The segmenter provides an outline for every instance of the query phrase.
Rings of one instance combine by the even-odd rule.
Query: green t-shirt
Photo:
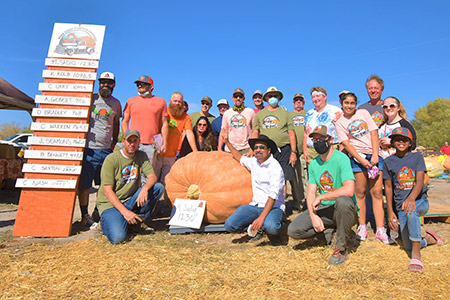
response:
[[[337,189],[341,187],[343,182],[349,180],[355,180],[355,178],[351,167],[349,158],[341,152],[335,150],[329,160],[324,163],[320,157],[320,155],[313,159],[309,167],[309,183],[318,185],[320,195]],[[330,205],[334,205],[336,201],[334,200],[329,200],[327,201],[322,201],[320,206]],[[356,203],[356,198],[354,194],[351,199]]]
[[[139,151],[136,152],[134,158],[126,158],[121,152],[122,151],[116,151],[106,157],[101,170],[101,185],[98,193],[97,206],[100,214],[105,210],[113,207],[104,192],[104,185],[111,185],[118,198],[122,203],[130,199],[139,188],[141,181],[141,173],[147,176],[154,173],[153,169],[145,152]]]
[[[296,136],[297,144],[297,151],[300,156],[303,152],[303,147],[304,123],[304,117],[306,114],[306,110],[305,110],[301,112],[290,112],[290,116],[293,124],[294,131]]]
[[[194,130],[194,127],[199,118],[202,116],[201,112],[195,112],[190,115],[191,121],[191,123]],[[215,118],[215,116],[211,114],[210,115],[209,111],[207,117],[209,122],[212,123],[212,122]]]
[[[288,130],[294,130],[292,120],[288,111],[283,108],[279,107],[273,112],[269,111],[267,107],[262,110],[256,114],[253,125],[254,130],[259,130],[260,134],[264,134],[274,141],[279,148],[280,148],[290,143]]]

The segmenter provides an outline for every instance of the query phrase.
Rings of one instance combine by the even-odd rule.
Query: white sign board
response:
[[[37,117],[54,117],[75,118],[86,118],[88,115],[89,110],[87,109],[65,109],[43,108],[33,108],[32,111],[32,116]]]
[[[35,103],[54,104],[70,105],[85,106],[90,106],[91,102],[91,98],[89,97],[80,97],[60,96],[40,95],[36,95],[35,98]]]
[[[55,91],[76,92],[88,92],[92,93],[93,89],[93,84],[80,84],[58,83],[39,83],[39,85],[38,89],[41,91]]]
[[[27,173],[41,173],[62,174],[70,174],[77,175],[81,174],[81,166],[60,165],[40,164],[24,164],[22,170],[22,172]]]
[[[16,182],[16,187],[23,188],[47,188],[68,189],[75,189],[77,181],[78,180],[46,179],[28,179],[18,178]]]
[[[96,78],[96,73],[90,72],[76,72],[72,71],[52,70],[43,70],[42,73],[42,77],[47,78],[56,78],[67,79],[88,80],[95,80]]]
[[[99,61],[95,60],[88,60],[68,59],[47,58],[45,60],[45,65],[48,66],[70,67],[79,68],[88,68],[97,69],[99,66]]]
[[[172,225],[199,229],[201,226],[206,206],[206,201],[202,200],[180,199],[175,199],[174,206],[172,210],[171,218],[168,225]]]
[[[105,26],[101,25],[69,24],[65,23],[55,23],[54,26],[51,40],[48,53],[48,57],[65,57],[91,59],[100,59],[105,30]]]
[[[82,151],[78,152],[68,151],[59,151],[37,150],[25,150],[24,157],[28,159],[46,159],[67,160],[77,160],[81,161],[83,158],[83,153]]]
[[[33,136],[28,138],[28,143],[32,145],[45,145],[58,146],[79,147],[85,147],[86,140],[84,139],[69,138],[53,137],[43,137]]]
[[[89,128],[89,124],[73,123],[54,123],[36,122],[32,122],[31,125],[30,129],[34,131],[53,131],[74,132],[87,132]]]

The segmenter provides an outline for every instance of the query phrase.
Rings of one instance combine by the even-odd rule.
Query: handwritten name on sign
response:
[[[42,77],[47,78],[57,78],[68,79],[89,80],[95,80],[96,78],[96,73],[88,72],[77,72],[71,71],[51,70],[43,70],[42,75]]]
[[[32,116],[39,117],[54,117],[75,118],[86,118],[88,115],[88,110],[86,109],[69,109],[37,108],[33,108],[32,111]]]
[[[75,189],[77,181],[78,180],[46,179],[26,179],[18,178],[16,182],[16,187],[23,188],[46,188],[67,189]]]
[[[199,229],[201,226],[206,206],[206,201],[201,200],[181,199],[175,199],[174,206],[169,224],[172,225],[192,228]]]
[[[36,150],[25,150],[24,157],[28,159],[50,159],[71,160],[77,160],[81,161],[83,158],[83,152],[62,151],[58,151]]]
[[[87,132],[89,128],[89,124],[64,123],[54,123],[36,122],[32,122],[31,125],[30,129],[34,131],[53,131],[74,132]]]
[[[36,95],[37,96],[33,98],[35,103],[56,104],[71,105],[90,106],[91,104],[91,98],[89,97],[76,97],[56,96]]]
[[[81,166],[59,165],[36,164],[24,164],[22,170],[22,172],[27,173],[41,173],[62,174],[70,174],[77,175],[81,174]]]
[[[92,93],[93,89],[93,84],[78,84],[58,83],[39,83],[39,90],[44,91],[56,91],[77,92],[87,92]]]
[[[58,66],[65,67],[84,68],[88,68],[97,69],[99,66],[99,61],[84,60],[68,59],[67,59],[46,58],[45,61],[45,65],[48,66]]]
[[[28,138],[28,142],[32,145],[44,145],[59,146],[80,147],[85,147],[86,141],[85,139],[66,138],[52,137],[41,137],[33,136]]]

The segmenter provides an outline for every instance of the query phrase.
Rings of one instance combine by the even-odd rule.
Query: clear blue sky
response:
[[[306,109],[312,108],[310,88],[318,85],[327,89],[329,103],[338,105],[337,94],[344,89],[356,92],[360,103],[368,100],[364,85],[366,78],[374,72],[385,80],[383,98],[393,94],[404,103],[410,120],[418,108],[439,97],[450,97],[450,1],[243,1],[90,1],[86,0],[74,1],[14,1],[2,1],[0,61],[0,76],[33,98],[38,93],[38,83],[43,82],[42,73],[54,22],[107,25],[99,72],[112,71],[118,76],[114,94],[124,106],[128,98],[137,94],[134,82],[141,74],[151,75],[155,83],[154,93],[168,101],[172,92],[181,91],[190,105],[190,113],[199,110],[200,99],[207,94],[215,103],[211,112],[217,116],[216,102],[223,97],[231,102],[232,91],[238,87],[245,90],[247,98],[245,103],[253,108],[251,96],[255,89],[265,90],[273,84],[286,95],[281,104],[292,110],[292,97],[297,91],[306,95]],[[26,113],[2,109],[0,123],[16,121],[23,126],[28,126],[32,118]]]

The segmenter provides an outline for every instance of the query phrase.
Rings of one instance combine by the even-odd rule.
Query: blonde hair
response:
[[[383,102],[390,98],[395,100],[396,104],[398,105],[399,109],[398,113],[401,118],[407,121],[408,121],[406,111],[403,105],[398,98],[397,98],[393,96],[388,96],[390,97],[386,97]],[[383,112],[384,118],[387,122],[388,118],[386,114],[383,109]]]
[[[378,75],[374,74],[372,74],[366,81],[365,86],[366,84],[366,88],[367,88],[370,81],[375,80],[379,85],[380,83],[381,89],[382,90],[384,90],[384,82]]]
[[[315,91],[325,93],[323,94],[327,95],[327,91],[323,88],[318,86],[316,87],[312,87],[310,91],[310,95],[311,94]]]

